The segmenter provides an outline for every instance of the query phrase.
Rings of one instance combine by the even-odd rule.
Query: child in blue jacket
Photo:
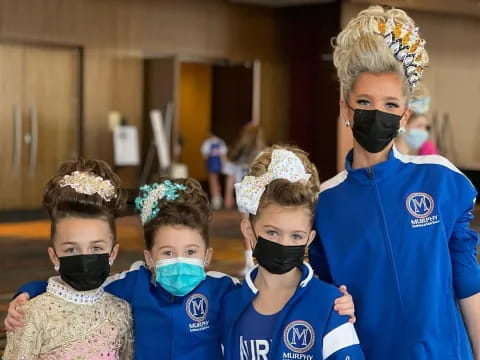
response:
[[[316,236],[312,229],[313,213],[319,188],[317,171],[304,152],[296,148],[274,146],[261,153],[251,166],[249,175],[236,185],[237,200],[240,210],[249,214],[241,223],[242,234],[251,242],[258,265],[247,274],[244,284],[226,295],[222,317],[222,325],[226,360],[291,359],[346,359],[355,360],[364,358],[355,329],[348,317],[339,315],[335,310],[335,300],[339,295],[338,289],[313,277],[313,270],[303,260],[306,248]]]

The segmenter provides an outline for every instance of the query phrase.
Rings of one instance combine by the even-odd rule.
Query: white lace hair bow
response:
[[[305,168],[302,162],[293,152],[282,149],[277,149],[272,152],[271,159],[267,172],[259,177],[251,176],[247,176],[239,183],[235,184],[237,204],[240,211],[254,215],[256,215],[260,200],[265,190],[266,186],[276,179],[284,179],[294,183],[301,180],[308,181],[311,175],[306,173]]]

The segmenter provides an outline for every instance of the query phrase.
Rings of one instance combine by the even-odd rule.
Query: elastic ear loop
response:
[[[256,240],[258,243],[258,237],[256,233],[253,225],[250,219],[250,215],[249,214],[249,218],[248,220],[251,227],[252,231],[254,234]],[[253,252],[254,249],[253,244],[250,239],[250,244],[252,252]]]

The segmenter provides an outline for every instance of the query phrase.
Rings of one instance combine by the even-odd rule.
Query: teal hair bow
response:
[[[173,183],[169,180],[166,180],[160,184],[158,183],[154,183],[150,185],[144,185],[140,187],[141,195],[135,199],[135,204],[136,208],[139,213],[143,226],[157,216],[160,211],[159,200],[164,198],[168,201],[173,201],[179,197],[178,191],[185,191],[188,187],[177,183]]]

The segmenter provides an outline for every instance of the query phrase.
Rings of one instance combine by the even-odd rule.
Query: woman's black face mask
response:
[[[400,127],[400,121],[404,114],[399,115],[383,112],[379,110],[372,110],[354,109],[347,103],[348,107],[354,111],[354,123],[352,128],[352,132],[355,139],[364,149],[371,153],[377,153],[386,148],[397,135]]]

